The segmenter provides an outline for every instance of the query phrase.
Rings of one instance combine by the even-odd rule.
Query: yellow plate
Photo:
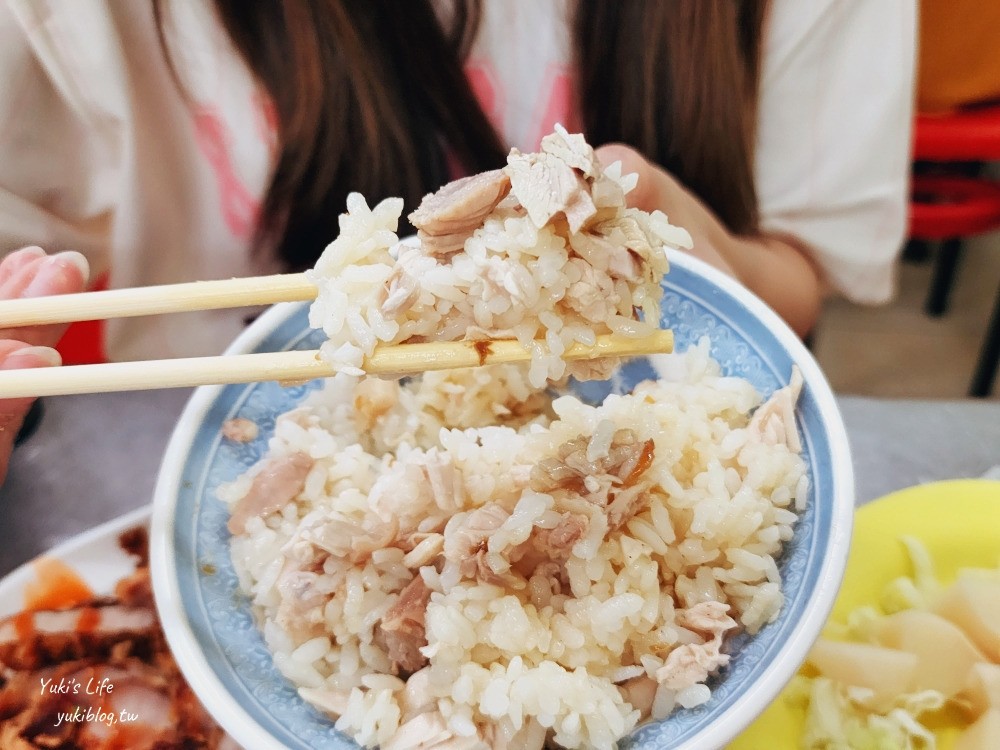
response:
[[[884,586],[899,576],[912,574],[908,556],[898,538],[902,535],[911,535],[921,540],[929,550],[938,578],[945,583],[952,581],[961,567],[995,567],[1000,561],[1000,482],[968,480],[928,484],[897,492],[862,507],[856,513],[852,545],[843,584],[831,615],[833,621],[844,623],[852,610],[864,605],[878,604]],[[792,708],[782,695],[735,741],[729,745],[729,750],[790,750],[797,747],[804,723],[804,711]],[[960,714],[945,712],[933,726],[939,738],[939,750],[951,750],[959,732]]]

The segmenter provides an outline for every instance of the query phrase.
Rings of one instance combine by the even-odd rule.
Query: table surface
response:
[[[0,576],[56,544],[80,532],[150,502],[159,462],[171,431],[191,391],[167,390],[138,393],[89,395],[45,399],[43,419],[36,433],[14,452],[6,482],[0,489]],[[838,401],[844,417],[854,456],[858,504],[862,504],[892,491],[934,480],[983,476],[1000,466],[1000,401],[912,401],[840,397]]]

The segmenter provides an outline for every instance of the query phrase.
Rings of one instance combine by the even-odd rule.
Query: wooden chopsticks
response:
[[[281,274],[277,275],[174,284],[0,301],[0,330],[12,327],[106,319],[271,304],[290,301],[305,301],[315,299],[318,288],[303,274]]]
[[[335,375],[333,367],[319,357],[319,351],[284,352],[72,366],[57,368],[0,371],[0,399],[267,381],[298,382]],[[318,290],[302,273],[268,276],[189,283],[0,301],[0,329],[25,326],[271,304],[279,302],[313,300]],[[362,366],[368,374],[390,376],[481,365],[529,361],[532,353],[513,340],[491,340],[385,345],[378,347]],[[659,331],[646,338],[629,338],[611,335],[599,336],[595,346],[574,345],[562,355],[565,360],[615,358],[672,351],[673,339],[671,331]],[[548,352],[544,341],[533,344],[543,352]]]
[[[335,375],[332,365],[319,358],[319,351],[311,350],[74,366],[51,368],[0,371],[0,398],[60,395],[270,381],[291,384]],[[434,342],[378,346],[362,367],[369,374],[384,376],[403,375],[435,370],[528,361],[532,354],[515,340],[492,340],[486,341]],[[644,338],[629,338],[612,335],[598,336],[595,346],[573,345],[562,356],[567,360],[613,358],[671,352],[673,345],[672,331],[662,330]],[[535,344],[546,352],[544,341]]]

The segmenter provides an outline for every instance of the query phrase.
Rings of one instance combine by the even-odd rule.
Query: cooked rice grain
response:
[[[777,560],[809,493],[806,467],[799,453],[775,438],[775,425],[752,424],[768,407],[747,382],[722,376],[703,345],[654,363],[664,378],[593,408],[570,396],[555,398],[526,382],[524,370],[508,366],[437,374],[373,387],[343,373],[277,423],[268,456],[308,455],[315,461],[301,492],[281,510],[251,521],[232,541],[232,557],[278,667],[312,704],[339,717],[335,725],[363,745],[400,748],[460,737],[471,747],[539,749],[546,740],[567,747],[609,748],[643,719],[702,704],[710,694],[705,681],[728,663],[725,645],[736,631],[754,633],[777,616],[783,601]],[[245,501],[253,471],[219,492],[234,507]],[[785,388],[772,401],[796,396]]]

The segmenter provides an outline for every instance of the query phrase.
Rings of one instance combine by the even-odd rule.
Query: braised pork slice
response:
[[[105,664],[90,660],[68,662],[42,671],[17,673],[0,688],[0,748],[57,748],[154,750],[177,747],[218,748],[224,735],[204,711],[171,662],[154,665],[130,657]],[[69,719],[89,712],[92,720]],[[54,686],[68,686],[66,693],[49,688]]]
[[[116,605],[88,606],[59,611],[26,611],[0,621],[0,663],[14,670],[31,670],[60,662],[92,656],[107,656],[115,644],[125,640],[131,641],[139,648],[149,653],[161,637],[154,612],[151,608],[135,608]]]
[[[0,750],[38,750],[45,747],[66,750],[165,750],[169,748],[203,748],[207,750],[239,750],[212,720],[183,679],[169,652],[151,600],[146,529],[138,528],[122,534],[119,541],[123,549],[137,558],[138,568],[115,585],[115,597],[96,598],[68,608],[26,610],[0,621]],[[52,586],[39,566],[38,588]]]

